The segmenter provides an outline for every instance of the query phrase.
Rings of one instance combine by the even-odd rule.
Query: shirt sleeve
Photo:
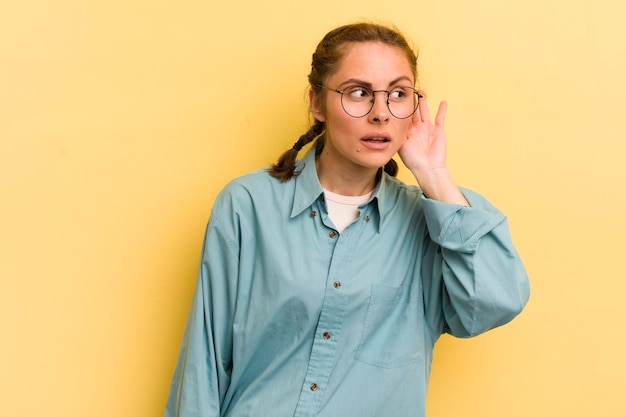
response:
[[[508,322],[521,312],[529,297],[529,283],[525,269],[512,242],[506,217],[481,196],[469,190],[461,190],[472,207],[443,203],[421,196],[429,237],[426,242],[422,272],[426,314],[435,337],[444,332],[460,337],[471,337]]]
[[[238,271],[237,250],[233,240],[225,233],[216,219],[212,218],[209,222],[205,236],[197,282],[186,324],[177,362],[170,389],[165,411],[165,417],[219,417],[224,397],[230,381],[232,342],[232,315],[234,304],[234,287]]]

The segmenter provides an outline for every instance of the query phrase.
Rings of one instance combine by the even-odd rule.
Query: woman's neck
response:
[[[318,178],[323,188],[334,193],[346,196],[360,196],[368,193],[374,189],[377,182],[377,175],[378,169],[372,168],[353,166],[346,166],[337,164],[325,163],[322,155],[316,159],[316,166]]]

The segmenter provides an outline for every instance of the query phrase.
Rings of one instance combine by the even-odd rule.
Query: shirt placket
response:
[[[341,234],[320,222],[320,227],[326,227],[327,237],[334,246],[331,253],[330,266],[326,282],[324,297],[316,330],[309,363],[294,417],[306,417],[315,416],[321,405],[322,400],[328,387],[328,383],[336,356],[341,334],[341,329],[344,316],[346,286],[349,277],[348,270],[353,252],[354,242],[352,236],[356,236],[357,225],[350,226]]]

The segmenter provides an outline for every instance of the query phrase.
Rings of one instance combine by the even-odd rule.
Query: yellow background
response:
[[[396,23],[420,48],[420,83],[433,103],[448,99],[448,162],[458,183],[483,193],[509,216],[514,238],[531,277],[532,297],[525,312],[511,324],[470,341],[443,337],[436,349],[428,401],[429,417],[624,416],[626,379],[625,293],[626,133],[626,6],[619,0],[541,0],[409,1],[337,0],[264,2],[117,0],[4,1],[0,8],[0,390],[2,416],[141,417],[161,416],[193,287],[204,227],[217,192],[233,177],[270,163],[307,128],[305,91],[311,53],[321,37],[334,26],[363,18]]]

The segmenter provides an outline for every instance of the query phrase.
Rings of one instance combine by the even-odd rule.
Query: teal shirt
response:
[[[311,149],[299,162],[302,174],[282,184],[262,169],[234,180],[217,196],[207,228],[197,282],[165,411],[167,417],[313,417],[400,417],[423,416],[434,343],[443,332],[467,338],[508,322],[521,311],[530,294],[526,272],[511,241],[506,217],[480,196],[468,190],[462,190],[471,208],[426,199],[420,189],[383,174],[370,202],[360,207],[360,216],[339,235],[329,218]]]

